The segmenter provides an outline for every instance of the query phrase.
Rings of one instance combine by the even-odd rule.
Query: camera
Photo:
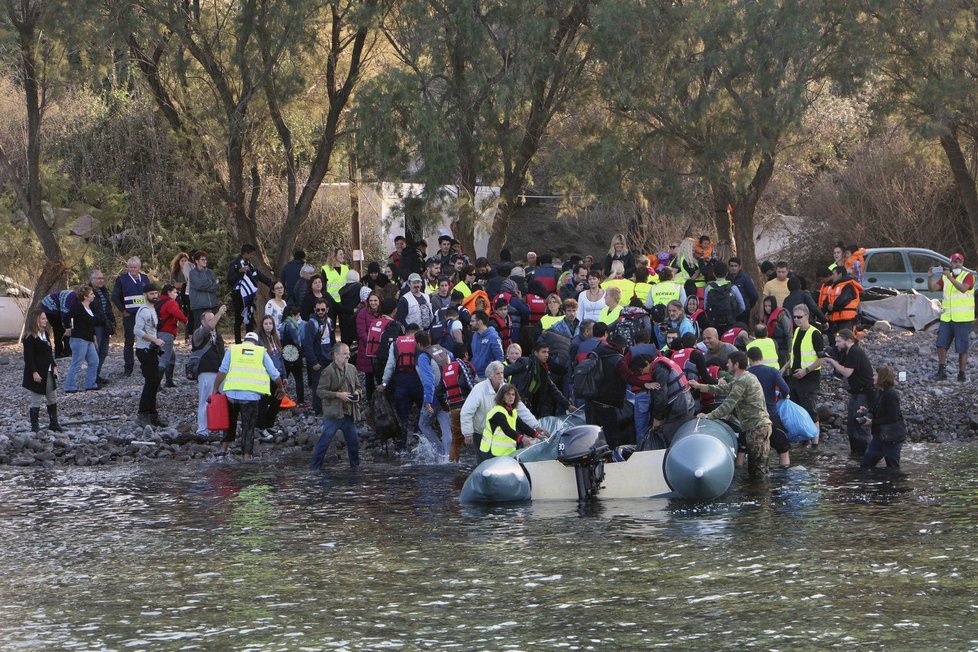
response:
[[[863,414],[855,417],[854,420],[857,424],[861,425],[865,425],[867,421],[871,418],[869,415]]]

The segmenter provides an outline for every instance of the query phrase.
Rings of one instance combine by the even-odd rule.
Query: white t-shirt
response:
[[[282,305],[278,305],[274,299],[271,299],[266,302],[264,314],[267,316],[271,316],[274,320],[276,329],[278,329],[281,325],[283,315],[286,305],[283,300]]]
[[[578,299],[579,308],[578,309],[578,318],[582,321],[589,319],[597,322],[601,312],[606,306],[604,298],[604,291],[601,292],[601,298],[596,301],[590,301],[587,297],[587,290],[580,292]]]

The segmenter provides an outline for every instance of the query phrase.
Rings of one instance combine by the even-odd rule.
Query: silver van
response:
[[[950,257],[928,249],[908,247],[897,247],[895,248],[874,248],[866,249],[865,258],[864,287],[890,287],[905,293],[912,289],[928,297],[940,299],[941,293],[928,291],[928,271],[936,267],[950,268]]]

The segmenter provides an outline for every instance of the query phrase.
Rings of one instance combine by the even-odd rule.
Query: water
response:
[[[578,649],[593,650],[761,648],[978,649],[978,472],[978,446],[905,448],[907,474],[859,473],[839,463],[776,473],[765,487],[738,484],[724,500],[705,506],[665,500],[630,500],[579,507],[571,502],[484,508],[463,507],[455,500],[465,475],[449,465],[382,463],[354,473],[334,465],[324,477],[304,472],[305,457],[236,465],[213,464],[0,472],[0,638],[3,649],[116,649],[120,650],[267,649]]]

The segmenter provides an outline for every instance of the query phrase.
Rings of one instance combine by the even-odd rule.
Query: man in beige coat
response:
[[[322,399],[324,422],[321,436],[315,447],[310,469],[317,471],[321,468],[325,455],[337,431],[342,430],[347,449],[351,467],[356,468],[360,465],[358,434],[355,422],[360,418],[359,402],[362,390],[358,383],[358,375],[354,366],[349,364],[350,350],[346,344],[338,344],[333,348],[332,355],[333,361],[322,372],[317,390],[318,396]]]

